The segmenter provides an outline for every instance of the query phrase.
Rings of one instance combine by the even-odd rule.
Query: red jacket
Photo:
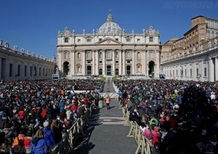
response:
[[[46,117],[47,113],[47,109],[45,108],[43,108],[41,113],[41,117],[44,118]]]
[[[110,97],[106,97],[105,99],[105,103],[108,104],[110,103]]]
[[[81,100],[85,103],[83,104],[91,104],[91,103],[87,98],[83,98],[83,100]]]
[[[20,98],[20,96],[19,95],[15,95],[15,100],[19,100]]]
[[[152,144],[155,145],[159,142],[160,134],[158,131],[151,130],[153,131],[151,131],[152,135]]]
[[[24,138],[24,146],[25,148],[29,148],[31,146],[32,138],[33,137],[29,137],[27,136],[25,137]]]
[[[74,103],[71,107],[71,111],[72,110],[76,111],[77,109],[77,107]]]
[[[21,120],[23,120],[25,116],[25,112],[22,110],[21,109],[18,113],[18,118]]]

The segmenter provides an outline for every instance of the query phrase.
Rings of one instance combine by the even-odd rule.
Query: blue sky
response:
[[[175,37],[182,37],[183,35],[191,26],[190,19],[195,16],[202,15],[218,19],[218,0],[0,0],[0,39],[10,42],[11,46],[16,44],[19,48],[23,48],[30,51],[50,58],[54,56],[56,51],[56,38],[58,30],[62,30],[67,26],[71,29],[75,29],[75,33],[82,33],[83,28],[88,32],[92,32],[92,28],[97,28],[104,23],[109,10],[111,10],[115,21],[129,33],[133,29],[137,32],[142,32],[142,28],[147,28],[151,25],[160,31],[161,41],[163,43],[169,39]]]

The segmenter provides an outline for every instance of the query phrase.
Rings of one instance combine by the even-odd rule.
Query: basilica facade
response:
[[[97,29],[94,29],[92,33],[87,33],[84,29],[82,34],[76,34],[73,29],[72,31],[66,28],[62,32],[58,32],[57,41],[57,64],[59,72],[64,76],[70,78],[84,76],[142,76],[146,78],[159,77],[160,55],[160,39],[159,32],[152,27],[150,27],[142,32],[143,33],[138,34],[133,31],[130,33],[126,33],[114,20],[111,14],[109,13],[106,19],[106,22]]]

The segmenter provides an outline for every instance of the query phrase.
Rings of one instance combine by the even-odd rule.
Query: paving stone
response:
[[[123,125],[124,123],[124,119],[123,119],[121,110],[119,108],[119,104],[117,100],[113,98],[110,105],[111,109],[107,110],[106,108],[101,109],[99,113],[97,115],[93,115],[94,119],[94,120],[90,122],[90,127],[91,125],[92,129],[90,137],[87,141],[76,153],[88,154],[134,154],[137,147],[135,140],[132,138],[128,138],[127,135],[129,131],[129,127]],[[114,91],[113,87],[111,83],[106,83],[105,88],[105,90],[110,90],[110,93]]]

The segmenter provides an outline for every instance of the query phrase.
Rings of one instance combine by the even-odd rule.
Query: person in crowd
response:
[[[55,145],[55,141],[53,133],[50,128],[50,126],[49,121],[46,120],[43,124],[44,129],[43,127],[44,136],[46,141],[46,145],[48,146],[48,149],[50,149]]]
[[[105,101],[107,108],[108,111],[110,108],[110,102],[111,100],[109,96],[106,96]]]
[[[33,138],[31,146],[32,152],[35,154],[47,154],[48,152],[48,148],[44,134],[43,130],[42,129],[38,129],[34,137]]]
[[[32,135],[31,129],[29,129],[26,134],[24,138],[24,145],[26,153],[27,154],[31,154],[31,149]]]

